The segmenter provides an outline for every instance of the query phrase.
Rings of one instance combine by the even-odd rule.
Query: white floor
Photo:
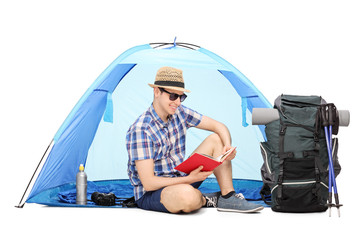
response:
[[[23,209],[19,209],[10,207],[6,209],[6,214],[2,216],[3,223],[1,232],[3,236],[11,236],[11,239],[20,239],[20,237],[30,237],[40,239],[105,239],[115,238],[120,239],[138,239],[145,238],[154,239],[161,236],[173,239],[193,239],[197,237],[208,239],[217,239],[222,236],[237,239],[312,239],[339,239],[345,234],[359,232],[354,227],[352,220],[356,212],[348,205],[342,209],[342,215],[340,219],[335,215],[329,219],[327,213],[295,214],[275,213],[268,208],[257,214],[246,214],[219,212],[215,209],[203,209],[191,214],[168,214],[146,211],[138,209],[116,209],[62,208],[45,207],[34,204],[27,204]]]

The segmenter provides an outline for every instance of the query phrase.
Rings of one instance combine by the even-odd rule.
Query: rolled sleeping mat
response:
[[[269,108],[253,108],[252,115],[252,124],[255,125],[264,125],[279,119],[279,113],[277,109]],[[339,122],[339,126],[347,127],[349,125],[350,121],[350,112],[347,110],[338,110]]]
[[[252,115],[252,124],[255,125],[263,125],[267,124],[271,122],[279,119],[279,114],[277,109],[269,108],[253,108]]]
[[[349,126],[350,120],[350,114],[349,110],[338,110],[339,120],[339,126],[343,126],[345,127]]]

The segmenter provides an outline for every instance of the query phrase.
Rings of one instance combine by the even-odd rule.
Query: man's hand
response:
[[[237,151],[236,153],[236,149],[225,159],[229,161],[230,161],[235,158]],[[222,154],[224,154],[229,150],[234,147],[230,146],[224,146]]]
[[[203,166],[200,166],[196,169],[195,169],[187,176],[190,182],[192,183],[196,182],[203,181],[214,172],[212,171],[201,171],[203,168]]]

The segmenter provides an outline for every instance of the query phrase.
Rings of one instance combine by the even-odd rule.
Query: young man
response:
[[[235,194],[232,182],[232,171],[231,160],[236,156],[236,151],[221,165],[212,172],[201,172],[202,166],[194,170],[188,175],[173,169],[185,160],[185,140],[187,128],[194,127],[214,132],[197,147],[195,152],[217,157],[231,148],[231,137],[229,131],[225,125],[219,122],[181,105],[187,96],[183,92],[191,92],[185,88],[182,71],[171,67],[162,67],[157,72],[154,84],[149,84],[154,90],[154,101],[147,111],[142,114],[128,130],[126,138],[129,158],[128,167],[128,175],[133,186],[136,203],[142,209],[174,213],[194,211],[204,206],[212,206],[224,211],[253,212],[263,210],[262,206],[247,202],[241,194]],[[197,189],[206,178],[212,173],[216,176],[221,192],[210,194],[203,194]]]

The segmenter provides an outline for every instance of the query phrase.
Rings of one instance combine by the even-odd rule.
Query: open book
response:
[[[232,147],[234,148],[229,149],[225,154],[221,155],[216,158],[203,154],[195,153],[193,154],[187,159],[183,162],[174,168],[177,170],[188,174],[192,171],[200,166],[203,166],[203,169],[200,171],[211,171],[213,170],[220,165],[223,161],[227,159],[227,158],[236,148],[237,147]]]

